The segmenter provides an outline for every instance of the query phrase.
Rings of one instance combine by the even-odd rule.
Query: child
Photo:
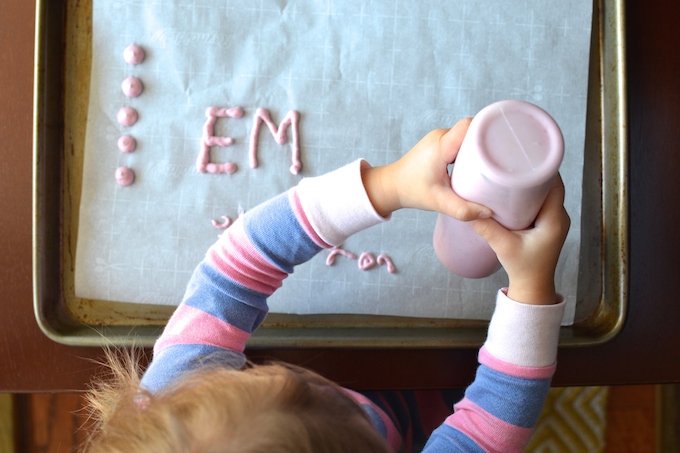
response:
[[[246,213],[221,236],[197,267],[182,301],[155,345],[153,360],[140,381],[134,358],[113,367],[119,379],[112,384],[103,383],[90,397],[100,422],[90,447],[92,452],[353,452],[408,451],[410,437],[396,420],[401,416],[360,394],[344,389],[310,371],[284,365],[247,366],[244,351],[246,341],[267,315],[267,300],[296,265],[303,263],[323,249],[342,244],[351,234],[388,220],[392,212],[405,207],[441,212],[469,222],[497,253],[509,277],[509,288],[500,290],[486,341],[479,354],[480,365],[476,378],[450,416],[441,418],[441,425],[432,432],[424,451],[522,451],[539,416],[554,372],[559,328],[565,306],[562,297],[555,293],[554,276],[556,264],[569,227],[569,218],[563,207],[564,187],[558,177],[532,229],[511,233],[490,218],[492,213],[485,207],[463,201],[452,192],[446,166],[454,161],[470,121],[466,118],[449,130],[434,130],[399,160],[384,167],[373,167],[361,160],[321,177],[303,179],[298,186]]]

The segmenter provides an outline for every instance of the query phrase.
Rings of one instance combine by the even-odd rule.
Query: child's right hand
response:
[[[384,166],[368,168],[361,173],[368,196],[377,212],[384,217],[398,209],[411,208],[439,212],[467,222],[472,219],[489,217],[493,214],[488,208],[465,200],[458,196],[451,187],[451,179],[446,167],[454,162],[471,121],[470,117],[459,121],[450,129],[437,129],[430,132],[423,138],[408,152],[396,161]]]
[[[510,231],[492,219],[481,219],[470,222],[476,232],[486,240],[497,255],[509,277],[508,297],[518,302],[532,304],[551,304],[556,302],[554,279],[556,265],[570,226],[570,219],[563,205],[565,192],[562,180],[558,174],[536,219],[533,227],[520,231]]]

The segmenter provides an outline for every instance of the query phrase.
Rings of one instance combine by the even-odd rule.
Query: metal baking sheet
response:
[[[34,290],[36,319],[46,335],[58,342],[73,345],[131,344],[152,345],[174,308],[170,306],[144,305],[76,298],[73,283],[88,100],[91,53],[91,2],[61,1],[39,1],[37,5],[34,134]],[[580,264],[575,323],[561,329],[561,346],[586,346],[604,343],[614,337],[624,324],[627,302],[627,163],[623,5],[621,0],[594,2],[585,149]],[[475,347],[483,343],[488,322],[448,319],[433,319],[355,315],[293,315],[271,314],[249,342],[249,348],[312,347]]]

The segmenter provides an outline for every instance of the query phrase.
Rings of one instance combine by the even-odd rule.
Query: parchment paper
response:
[[[179,304],[193,269],[221,232],[210,221],[238,214],[293,186],[303,177],[323,174],[362,156],[375,166],[395,161],[431,129],[450,126],[495,101],[512,98],[533,102],[548,111],[562,128],[567,152],[561,170],[568,187],[566,204],[573,225],[558,268],[558,290],[568,298],[565,325],[573,321],[578,271],[579,232],[588,62],[592,2],[583,0],[518,1],[489,0],[433,1],[316,1],[312,0],[210,1],[94,0],[93,25],[93,64],[77,251],[76,294],[80,297],[148,304]],[[294,313],[346,313],[488,319],[493,311],[496,290],[508,282],[504,271],[482,280],[466,280],[449,273],[437,260],[431,243],[436,214],[402,209],[389,223],[361,232],[342,246],[357,256],[364,252],[389,254],[398,271],[391,275],[384,266],[361,272],[356,261],[338,255],[334,266],[326,266],[326,251],[298,269],[269,301],[272,311]],[[254,110],[266,107],[277,125],[290,109],[300,111],[300,144],[303,169],[299,175],[290,174],[291,141],[279,146],[264,125],[259,136],[259,168],[249,169],[248,153]],[[217,119],[215,134],[234,138],[232,147],[212,147],[211,162],[233,161],[239,168],[232,174],[206,175],[195,170],[206,111],[207,107],[243,107],[244,117]],[[125,76],[139,76],[145,87],[139,98],[127,99],[119,88]],[[123,49],[134,42],[146,49],[146,59],[136,67],[123,61]],[[139,121],[129,128],[118,125],[115,115],[124,104],[138,109]],[[121,188],[114,180],[115,169],[122,164],[133,169],[137,178],[131,186]],[[139,144],[133,154],[120,153],[115,143],[121,134],[132,134]]]

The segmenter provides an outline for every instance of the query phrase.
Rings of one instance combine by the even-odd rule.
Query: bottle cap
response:
[[[475,116],[468,132],[473,134],[471,138],[479,154],[482,174],[496,184],[512,187],[529,187],[542,184],[556,173],[561,163],[564,152],[563,138],[559,127],[550,115],[538,106],[526,102],[514,100],[507,100],[495,103],[483,109]]]

